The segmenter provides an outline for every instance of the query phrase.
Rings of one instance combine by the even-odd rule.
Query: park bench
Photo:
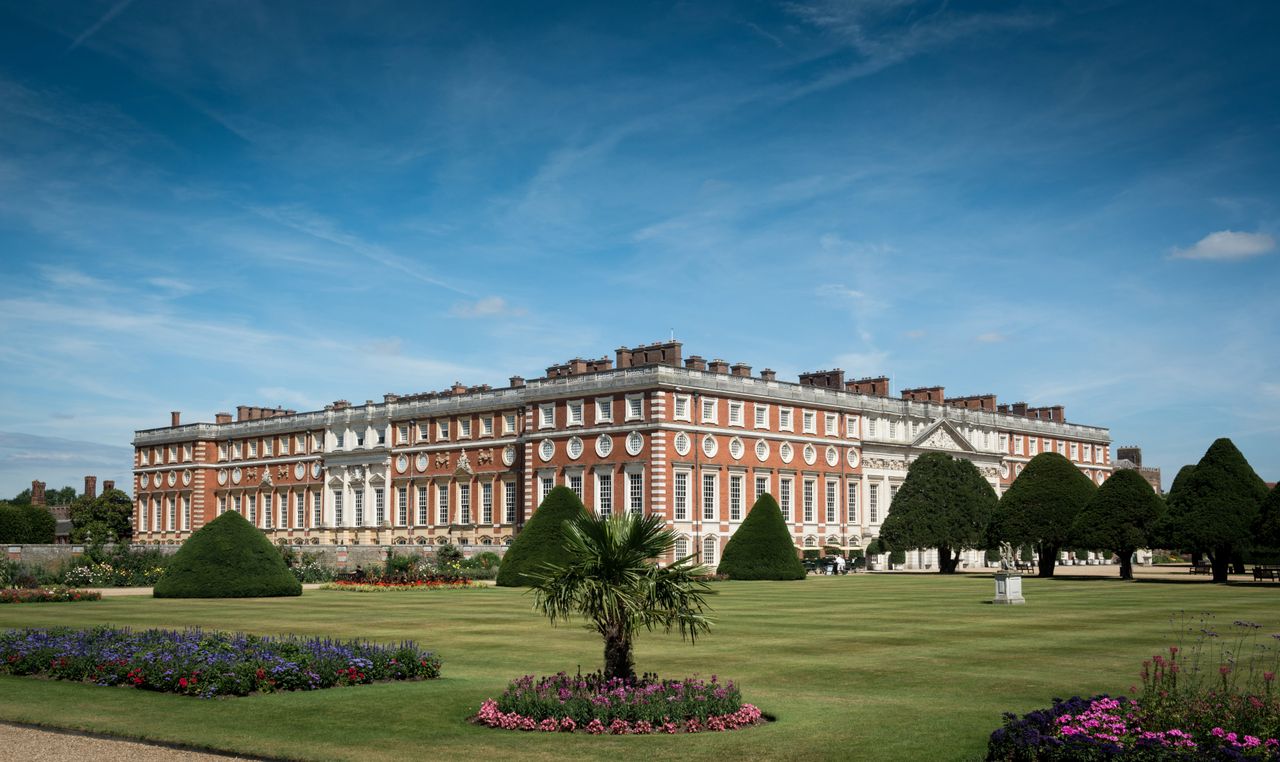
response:
[[[1271,565],[1253,566],[1253,580],[1258,581],[1268,580],[1271,581],[1280,581],[1280,566]]]
[[[1029,561],[1015,561],[1015,570],[1020,571],[1033,571],[1035,567],[1033,562]]]
[[[1191,573],[1202,574],[1212,574],[1212,567],[1210,563],[1204,561],[1192,564],[1189,570]]]

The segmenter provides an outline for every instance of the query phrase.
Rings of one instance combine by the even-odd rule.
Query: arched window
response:
[[[817,547],[817,541],[816,537],[810,536],[804,538],[804,548],[813,548]]]
[[[702,563],[707,564],[715,564],[717,560],[718,542],[716,536],[706,536],[702,542]]]
[[[674,547],[674,555],[676,560],[682,559],[689,555],[688,539],[684,537],[678,537],[675,542]]]

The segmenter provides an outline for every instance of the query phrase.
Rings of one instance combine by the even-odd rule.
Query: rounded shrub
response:
[[[287,566],[281,554],[264,535],[236,511],[228,511],[210,522],[187,539],[172,559],[163,575],[154,586],[154,596],[158,598],[230,598],[296,596],[302,593],[301,584]]]
[[[570,556],[564,545],[564,522],[575,518],[585,512],[584,504],[573,491],[562,485],[553,489],[518,534],[502,559],[496,579],[496,585],[514,587],[531,585],[533,581],[528,575],[537,570],[545,563],[563,565],[569,562]]]
[[[796,554],[791,534],[773,497],[767,493],[760,496],[741,525],[726,544],[717,572],[735,580],[798,580],[807,577],[804,566]]]

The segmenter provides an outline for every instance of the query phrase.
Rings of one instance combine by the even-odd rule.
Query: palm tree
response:
[[[697,635],[708,631],[712,623],[704,614],[707,595],[713,594],[706,583],[696,578],[707,571],[690,556],[660,568],[653,560],[672,549],[677,536],[656,516],[627,515],[600,517],[585,513],[565,523],[565,547],[571,556],[567,564],[547,563],[531,574],[536,608],[546,615],[554,625],[580,615],[604,640],[604,677],[635,678],[631,639],[642,626],[650,631],[660,628],[667,632],[678,628],[681,636],[695,642]]]

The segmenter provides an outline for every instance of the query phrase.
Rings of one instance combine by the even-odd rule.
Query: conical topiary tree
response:
[[[567,565],[571,559],[565,545],[564,522],[574,519],[585,512],[584,505],[576,493],[563,485],[553,488],[514,540],[501,562],[496,580],[496,585],[515,587],[532,585],[534,581],[530,574],[541,569],[546,562],[562,566]]]
[[[1211,554],[1213,582],[1226,582],[1233,557],[1247,549],[1254,540],[1253,532],[1268,491],[1264,483],[1230,439],[1220,438],[1213,443],[1191,473],[1168,500],[1168,525],[1178,546]]]
[[[787,527],[777,503],[772,496],[766,493],[760,496],[743,522],[725,546],[717,572],[735,580],[789,580],[804,579],[806,575],[804,567],[796,554],[791,534]]]
[[[1280,483],[1270,490],[1267,497],[1263,502],[1255,533],[1259,543],[1272,548],[1280,549]]]
[[[1120,579],[1133,579],[1131,558],[1136,549],[1149,546],[1151,529],[1162,514],[1164,505],[1151,486],[1136,470],[1124,469],[1114,472],[1096,492],[1088,504],[1076,515],[1072,530],[1072,539],[1084,546],[1104,549],[1115,553],[1120,559]]]
[[[1075,517],[1093,497],[1096,487],[1074,463],[1058,453],[1044,452],[1034,457],[1000,499],[993,521],[997,537],[1002,541],[1017,545],[1033,544],[1039,555],[1038,577],[1052,577],[1058,554],[1067,541]]]
[[[234,598],[290,596],[301,595],[302,585],[287,567],[281,554],[262,533],[237,512],[228,510],[189,537],[171,560],[164,574],[156,583],[153,595],[158,598]]]

